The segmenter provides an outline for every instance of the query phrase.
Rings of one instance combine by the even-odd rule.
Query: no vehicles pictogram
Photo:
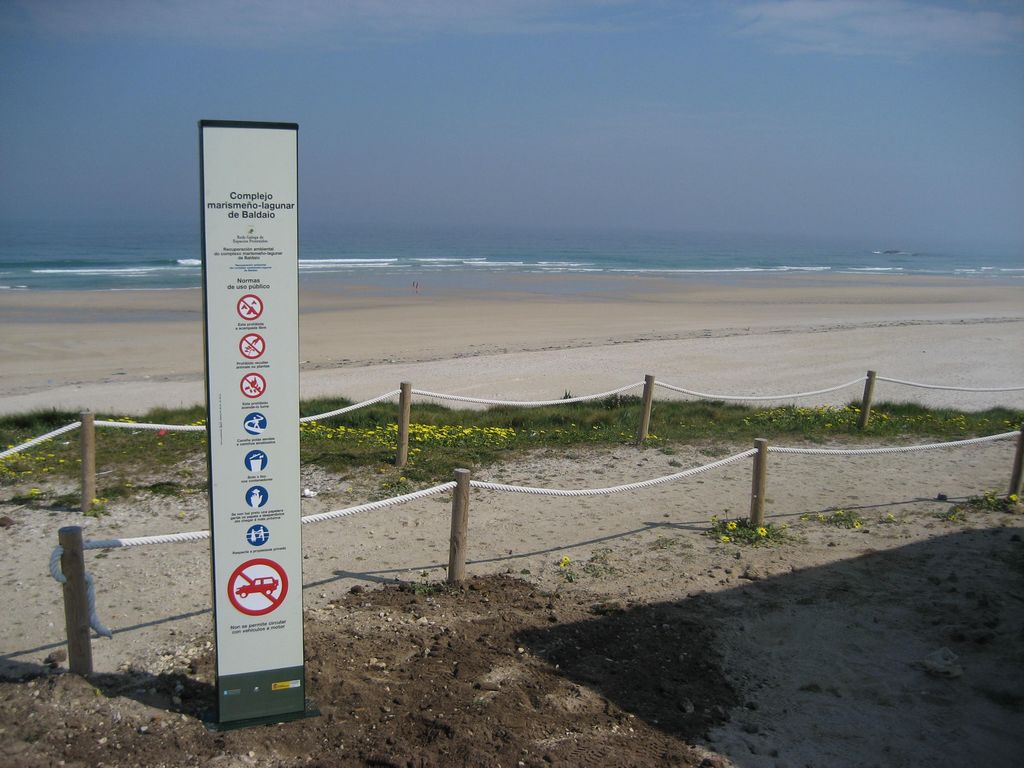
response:
[[[266,344],[265,340],[260,334],[254,333],[248,333],[243,336],[239,343],[239,349],[241,354],[248,359],[256,359],[262,356],[266,350]]]
[[[275,561],[264,558],[257,558],[245,562],[238,566],[229,577],[227,586],[229,599],[233,606],[241,613],[252,616],[258,616],[270,613],[280,606],[288,593],[288,580],[284,568]]]
[[[242,377],[240,384],[240,388],[243,395],[250,399],[260,398],[265,392],[267,388],[267,383],[265,378],[258,373],[249,373]]]
[[[263,312],[264,308],[264,304],[261,298],[253,294],[247,294],[239,299],[236,306],[236,310],[239,316],[244,320],[253,321],[259,318]]]

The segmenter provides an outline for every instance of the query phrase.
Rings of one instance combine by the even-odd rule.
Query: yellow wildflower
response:
[[[564,555],[561,559],[559,563],[559,567],[563,569],[569,567],[571,560],[568,555]]]
[[[764,527],[758,527],[757,529],[757,533],[759,537],[766,537],[767,535],[767,529]]]
[[[736,530],[738,526],[736,522],[734,521],[730,521],[725,524],[727,525],[726,526],[727,530],[732,531]]]
[[[720,535],[719,540],[724,543],[727,543],[731,541],[731,537],[726,535]]]

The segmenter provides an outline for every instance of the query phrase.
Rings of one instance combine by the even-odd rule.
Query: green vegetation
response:
[[[855,512],[844,509],[837,509],[829,514],[819,513],[813,517],[810,515],[802,515],[800,519],[805,521],[814,519],[821,523],[841,528],[850,529],[859,529],[863,527],[863,519]],[[892,524],[896,522],[895,518],[890,514],[888,519],[885,522]]]
[[[1003,496],[994,491],[986,491],[980,496],[972,497],[962,504],[953,506],[948,510],[936,515],[939,519],[949,522],[965,522],[970,513],[987,512],[999,512],[1013,514],[1018,514],[1023,512],[1019,497],[1015,494]]]
[[[615,396],[598,402],[531,408],[498,407],[480,411],[454,410],[431,403],[415,403],[410,434],[410,461],[399,476],[392,471],[397,444],[396,406],[382,403],[321,422],[301,425],[301,461],[339,472],[352,467],[376,467],[396,491],[450,479],[453,468],[483,466],[529,449],[633,443],[640,416],[640,398]],[[645,443],[671,455],[674,444],[708,440],[723,444],[748,443],[755,437],[875,444],[902,438],[951,440],[1017,429],[1024,418],[1024,410],[997,409],[973,413],[943,409],[933,410],[910,404],[878,404],[873,408],[870,426],[862,431],[856,428],[857,406],[803,408],[790,406],[757,408],[711,401],[690,402],[656,402],[652,414],[652,433]],[[101,428],[97,430],[97,469],[105,474],[101,483],[104,498],[118,498],[143,490],[133,485],[141,474],[152,475],[152,467],[174,467],[174,475],[143,489],[156,493],[183,493],[201,490],[205,483],[205,434]],[[37,485],[49,478],[76,479],[79,471],[78,432],[72,432],[0,461],[0,485]],[[13,446],[77,420],[78,413],[49,411],[0,418],[0,447]],[[184,425],[205,423],[202,408],[153,410],[136,421]],[[301,415],[313,415],[349,405],[347,400],[321,399],[302,403]]]
[[[753,546],[759,546],[771,544],[777,544],[786,540],[787,536],[787,526],[768,523],[762,526],[756,526],[748,519],[744,518],[720,520],[717,516],[711,516],[711,527],[704,534],[723,543],[742,544]]]

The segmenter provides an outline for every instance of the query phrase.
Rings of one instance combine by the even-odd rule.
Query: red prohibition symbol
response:
[[[243,336],[239,344],[239,349],[242,355],[248,359],[256,359],[262,356],[266,350],[266,343],[263,337],[256,333],[248,333]]]
[[[261,298],[253,294],[248,294],[241,297],[236,304],[236,310],[239,316],[244,320],[249,321],[253,321],[259,318],[263,312],[264,308],[264,304]]]
[[[264,558],[258,558],[244,562],[233,571],[227,582],[228,597],[233,606],[241,613],[252,616],[258,616],[270,613],[280,606],[288,593],[288,580],[284,568],[274,561]]]
[[[242,377],[240,384],[240,389],[245,398],[254,399],[261,397],[267,389],[267,383],[265,378],[258,373],[248,373]]]

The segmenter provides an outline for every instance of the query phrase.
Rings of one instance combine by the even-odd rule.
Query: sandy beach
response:
[[[60,525],[84,525],[89,540],[195,530],[208,526],[204,492],[170,498],[147,492],[112,501],[104,518],[21,502],[29,482],[4,486],[0,591],[9,597],[0,646],[0,765],[190,765],[408,765],[666,765],[753,768],[1017,764],[1024,713],[1020,699],[1024,627],[1021,515],[1003,511],[948,517],[952,505],[987,491],[1005,492],[1015,442],[1007,440],[964,448],[844,459],[782,455],[769,459],[768,521],[790,527],[785,544],[743,548],[705,535],[711,516],[743,517],[748,511],[751,469],[747,460],[687,480],[623,494],[577,499],[473,491],[468,572],[480,582],[463,592],[426,598],[381,585],[441,581],[447,561],[451,501],[447,494],[304,529],[304,592],[310,689],[324,716],[303,723],[213,736],[198,719],[210,702],[209,548],[206,542],[110,550],[87,557],[97,584],[97,608],[115,636],[93,642],[98,677],[86,685],[44,658],[64,645],[60,591],[46,567]],[[600,392],[653,375],[671,383],[715,393],[769,394],[822,388],[861,376],[869,368],[889,377],[950,386],[997,387],[1024,383],[1024,286],[940,278],[790,278],[719,283],[635,280],[569,291],[383,296],[303,291],[301,353],[303,394],[368,398],[411,380],[418,389],[522,399]],[[202,371],[199,291],[2,294],[0,406],[5,413],[54,407],[124,414],[201,401]],[[716,444],[541,451],[477,471],[475,478],[516,485],[593,488],[648,479],[695,467],[750,447]],[[380,496],[384,476],[372,468],[340,475],[305,466],[303,515],[343,508]],[[954,392],[879,385],[878,397],[964,407],[1023,406],[1024,392]],[[156,471],[141,484],[205,472],[199,459]],[[840,508],[864,521],[854,530],[821,522]],[[859,397],[859,387],[801,402],[844,402]],[[45,486],[44,497],[76,490]]]
[[[519,288],[513,279],[506,290],[465,292],[434,285],[417,295],[393,292],[301,290],[300,355],[302,396],[374,397],[410,380],[419,389],[490,398],[542,399],[604,391],[655,376],[661,381],[707,393],[766,395],[822,389],[862,376],[869,368],[894,379],[977,388],[1019,385],[1024,379],[1024,358],[1018,353],[1024,334],[1024,284],[952,278],[788,275],[715,282],[644,278],[583,280],[552,275]],[[0,295],[0,321],[6,330],[0,339],[0,413],[11,413],[43,408],[88,409],[105,414],[139,414],[153,407],[201,404],[203,399],[202,315],[200,290],[97,292],[6,292]],[[877,397],[975,409],[1024,402],[1022,393],[960,393],[880,385]],[[842,403],[857,397],[852,389],[807,402]]]

